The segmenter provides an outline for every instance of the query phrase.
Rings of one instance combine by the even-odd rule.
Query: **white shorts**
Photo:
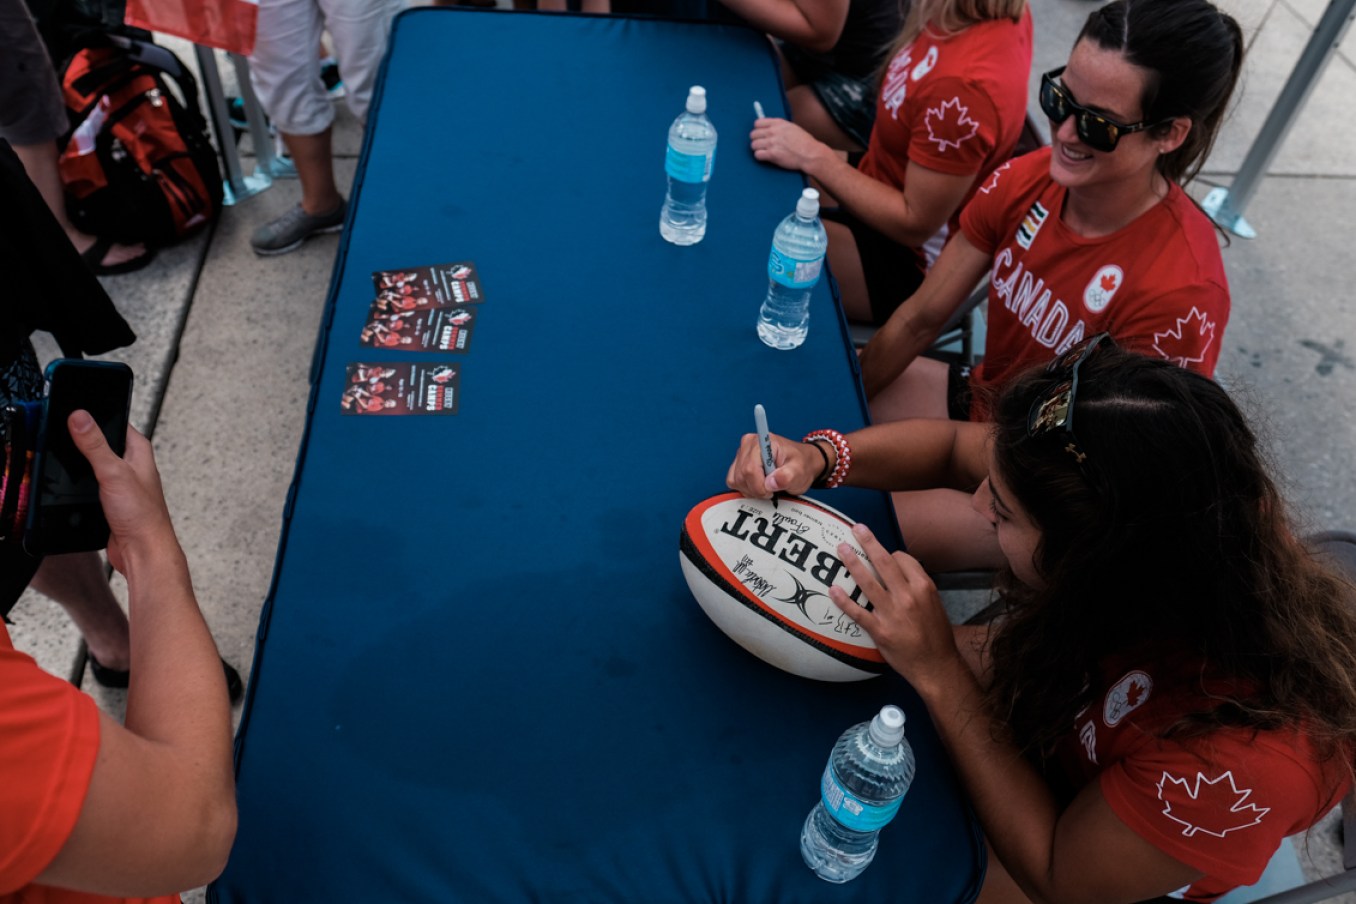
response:
[[[385,52],[391,20],[404,4],[402,0],[260,0],[254,52],[250,58],[251,82],[264,109],[282,133],[305,136],[319,134],[330,126],[334,117],[332,103],[320,77],[319,49],[322,31],[328,31],[343,81],[348,106],[361,121],[365,119],[381,60]]]

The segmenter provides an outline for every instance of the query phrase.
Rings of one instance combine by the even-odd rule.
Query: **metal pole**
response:
[[[278,157],[265,114],[250,81],[247,58],[235,53],[227,53],[235,69],[241,97],[257,163],[257,174],[269,184],[273,178],[286,177],[295,177],[295,171],[290,162]]]
[[[229,122],[224,95],[214,50],[195,43],[194,49],[202,79],[209,114],[226,171],[225,192],[228,203],[233,203],[236,196],[244,192],[246,188],[233,130]]]
[[[1280,145],[1308,97],[1315,82],[1356,14],[1356,0],[1331,0],[1229,188],[1216,188],[1208,194],[1202,206],[1219,225],[1244,238],[1255,238],[1256,232],[1243,217],[1244,211]]]

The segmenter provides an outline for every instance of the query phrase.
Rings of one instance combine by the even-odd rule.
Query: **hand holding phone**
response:
[[[124,455],[132,388],[132,372],[125,364],[60,358],[47,367],[48,393],[43,403],[33,472],[32,493],[23,547],[34,556],[101,549],[108,544],[109,528],[99,499],[99,486],[90,463],[76,446],[69,431],[68,420],[72,412],[83,409],[91,415],[114,454]]]
[[[99,484],[102,507],[110,532],[107,548],[109,562],[119,572],[126,575],[127,557],[139,550],[165,556],[180,548],[164,495],[151,443],[133,427],[126,432],[126,448],[121,456],[115,454],[101,431],[87,412],[77,411],[68,421],[71,435],[77,447],[91,464]]]

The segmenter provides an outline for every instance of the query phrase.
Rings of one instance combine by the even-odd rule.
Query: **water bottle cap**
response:
[[[904,735],[905,715],[899,707],[892,705],[885,705],[872,721],[869,730],[873,741],[884,747],[892,747],[900,743]]]
[[[803,218],[809,219],[817,216],[820,209],[819,192],[812,188],[804,189],[801,197],[798,201],[796,209],[796,214]]]
[[[704,87],[698,86],[691,86],[689,94],[686,104],[686,112],[696,115],[705,113],[707,108],[706,93]]]

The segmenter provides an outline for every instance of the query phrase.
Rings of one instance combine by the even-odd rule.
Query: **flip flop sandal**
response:
[[[82,260],[97,275],[117,275],[135,271],[144,268],[154,257],[154,251],[148,247],[142,255],[117,264],[105,265],[102,262],[109,249],[116,243],[108,237],[98,237],[93,245],[81,253]]]
[[[124,689],[128,687],[130,676],[129,670],[119,670],[103,666],[91,653],[87,653],[88,664],[92,675],[97,683],[106,688]],[[234,703],[239,702],[243,694],[243,682],[239,673],[231,664],[221,659],[230,701]]]

